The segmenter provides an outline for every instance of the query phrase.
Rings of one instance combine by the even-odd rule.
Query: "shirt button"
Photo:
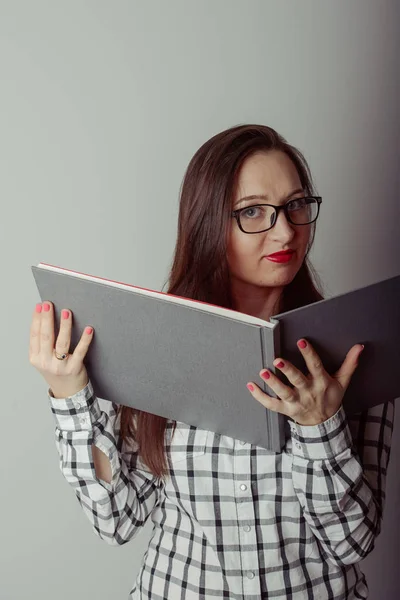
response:
[[[88,423],[87,424],[87,419],[85,417],[81,417],[80,416],[79,421],[82,425],[87,425]]]
[[[295,444],[298,449],[301,449],[301,443],[300,445],[297,441],[296,444]]]
[[[241,484],[240,489],[244,491],[248,488],[247,487],[245,484]]]
[[[245,441],[240,441],[240,445],[244,446],[246,443]]]
[[[248,525],[245,525],[243,528],[244,531],[249,532],[251,529],[252,528]]]
[[[253,579],[255,576],[255,575],[253,571],[249,571],[247,572],[247,576],[249,579]]]

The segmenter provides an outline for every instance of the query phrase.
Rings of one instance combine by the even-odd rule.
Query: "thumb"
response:
[[[359,363],[359,357],[365,347],[359,343],[351,348],[347,354],[345,359],[338,371],[334,374],[334,378],[339,382],[345,392],[355,371]]]

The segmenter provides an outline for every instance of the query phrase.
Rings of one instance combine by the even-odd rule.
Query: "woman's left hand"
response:
[[[318,355],[309,342],[302,348],[303,339],[298,341],[298,346],[309,370],[307,377],[289,362],[278,358],[272,363],[281,370],[292,384],[293,388],[286,385],[268,369],[261,370],[260,375],[276,393],[278,398],[272,397],[266,394],[254,383],[248,384],[248,388],[255,399],[268,409],[287,415],[300,425],[314,425],[319,424],[327,420],[339,410],[345,392],[358,365],[358,360],[363,348],[362,344],[357,344],[350,349],[343,363],[336,373],[332,377],[327,373]]]

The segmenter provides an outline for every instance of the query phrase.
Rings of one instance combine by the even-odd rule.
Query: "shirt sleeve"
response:
[[[82,508],[92,525],[97,535],[111,545],[122,545],[134,537],[144,524],[159,500],[161,483],[140,460],[135,445],[122,444],[119,437],[120,425],[120,417],[117,404],[97,397],[90,380],[88,384],[73,396],[55,400],[50,387],[48,391],[48,397],[55,420],[55,438],[61,472],[73,489]],[[98,478],[95,471],[92,450],[92,444],[104,452],[110,461],[112,478],[110,483]]]
[[[340,566],[359,562],[373,550],[376,537],[380,534],[385,501],[386,476],[389,462],[395,410],[394,399],[347,418],[342,404],[335,415],[323,423],[313,426],[303,426],[290,421],[293,460],[292,467],[292,476],[295,492],[302,507],[304,516],[319,544],[322,556]]]

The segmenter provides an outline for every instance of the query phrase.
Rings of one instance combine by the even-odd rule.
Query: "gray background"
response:
[[[97,538],[58,468],[53,421],[46,399],[47,384],[28,362],[29,327],[35,304],[39,299],[29,265],[42,261],[159,290],[166,278],[175,241],[179,187],[188,161],[202,143],[217,132],[238,123],[259,122],[273,126],[304,152],[324,201],[312,256],[329,296],[400,273],[399,220],[399,5],[396,0],[280,1],[255,0],[165,1],[12,0],[0,2],[0,66],[1,72],[0,159],[2,291],[0,303],[2,314],[1,374],[2,378],[0,600],[38,599],[126,599],[148,541],[149,527],[122,548],[112,548]],[[394,599],[399,589],[400,487],[398,475],[400,463],[399,418],[397,411],[383,528],[373,553],[363,562],[373,599]]]

